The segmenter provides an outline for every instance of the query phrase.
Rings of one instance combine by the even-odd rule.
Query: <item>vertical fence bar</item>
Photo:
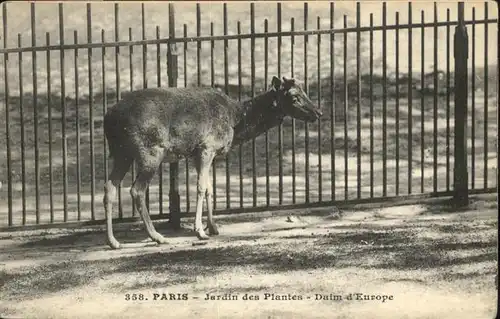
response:
[[[116,92],[116,99],[118,102],[121,98],[120,81],[120,62],[119,58],[120,52],[120,46],[116,46],[115,49],[115,70]],[[115,3],[114,6],[114,36],[115,42],[119,42],[120,37],[119,24],[119,3]]]
[[[447,21],[446,30],[446,190],[449,191],[450,189],[450,145],[450,107],[450,85],[451,87],[450,78],[450,17],[450,9],[446,9],[446,23]]]
[[[255,48],[255,36],[254,38],[255,30],[255,9],[253,1],[250,5],[250,30],[251,36],[250,40],[251,44],[251,52],[250,56],[251,62],[251,98],[253,99],[255,96],[255,52],[254,54]],[[252,185],[253,207],[256,207],[257,203],[257,187],[256,164],[256,142],[254,137],[252,140]]]
[[[186,189],[186,211],[190,213],[190,190],[189,175],[190,177],[189,170],[189,160],[187,156],[185,159],[185,167]],[[184,42],[183,53],[183,69],[184,87],[187,87],[187,55],[188,47],[187,42]],[[185,23],[183,26],[183,35],[185,39],[187,36],[187,26]]]
[[[90,143],[91,175],[91,219],[95,221],[95,166],[94,143],[94,128],[93,105],[93,90],[92,67],[92,48],[88,48],[88,69],[89,91],[89,111],[90,133]],[[87,43],[92,43],[92,36],[91,3],[87,3]]]
[[[39,120],[38,113],[38,99],[37,60],[37,55],[36,51],[32,51],[32,63],[33,85],[33,99],[34,121],[35,165],[35,184],[36,218],[36,224],[40,224],[40,179],[39,146],[38,135],[39,131],[38,124]],[[31,13],[31,44],[33,47],[36,46],[36,27],[35,20],[36,22],[35,9],[35,3],[33,2],[30,7]],[[7,159],[10,161],[10,158]]]
[[[382,127],[382,144],[383,177],[383,197],[387,197],[387,32],[386,28],[387,14],[387,9],[386,2],[383,2],[382,21],[383,30],[382,31],[382,54],[383,58],[382,63],[382,70],[383,94]]]
[[[279,183],[278,187],[279,193],[279,204],[281,205],[283,202],[283,191],[284,187],[283,182],[283,125],[281,122],[278,128],[279,159],[278,157],[279,171]],[[277,69],[278,77],[281,78],[282,76],[281,71],[282,39],[279,34],[277,40],[278,41],[277,48]],[[282,26],[282,8],[281,3],[277,3],[277,32],[281,34]]]
[[[20,115],[21,133],[21,163],[22,185],[22,225],[26,225],[26,174],[25,151],[25,137],[24,100],[23,77],[23,56],[22,52],[18,52],[18,56],[19,64],[18,62],[19,85],[20,104],[19,105]],[[49,146],[51,143],[51,113],[50,108],[48,108],[49,116]],[[22,47],[21,35],[22,34],[18,33],[18,48]],[[51,148],[49,148],[49,162],[51,162]],[[50,178],[52,178],[52,173],[49,167],[50,174]],[[49,197],[52,199],[52,192],[50,192],[51,196]],[[6,117],[7,122],[10,117]],[[52,201],[51,202],[51,209],[53,206]],[[7,6],[4,4],[4,8]],[[50,187],[50,191],[52,190]]]
[[[242,143],[239,146],[238,163],[239,161],[239,200],[240,208],[244,207],[243,206],[243,188],[242,155]],[[238,99],[241,103],[242,93],[242,82],[241,49],[241,38],[238,38],[237,42],[238,54]],[[240,35],[241,33],[241,23],[239,20],[237,23],[237,34]]]
[[[291,121],[292,137],[291,135],[292,151],[292,203],[295,204],[296,202],[296,144],[295,138],[296,128],[296,123],[295,118],[292,117]],[[290,59],[291,77],[294,78],[294,57],[295,41],[295,37],[292,33],[290,44],[291,43]],[[295,19],[291,18],[290,24],[291,32],[295,32]]]
[[[130,74],[129,72],[130,91],[132,92],[134,89],[134,66],[133,61],[134,47],[135,46],[131,45],[129,47],[129,68]],[[134,180],[136,176],[135,171],[136,173],[136,163],[134,160],[132,164],[131,175],[131,183],[133,184]],[[132,196],[132,217],[135,217],[136,213],[136,209],[135,200]],[[128,36],[130,43],[133,39],[132,34],[132,30],[129,26],[128,32]]]
[[[201,41],[197,41],[196,59],[197,65],[197,86],[200,87],[201,85]],[[200,5],[198,2],[196,5],[196,35],[198,39],[201,35],[201,10]]]
[[[196,62],[197,60],[197,85],[201,87],[201,41],[197,41]],[[201,12],[200,5],[198,2],[196,5],[196,35],[198,39],[201,35]]]
[[[7,175],[8,179],[7,183],[8,193],[8,225],[11,226],[13,225],[12,197],[12,177],[10,143],[10,125],[9,118],[10,120],[9,99],[9,92],[8,65],[8,53],[4,53],[4,82],[5,96],[6,136],[7,166]],[[2,11],[3,25],[3,44],[4,48],[7,48],[7,5],[8,4],[4,3]],[[32,17],[34,13],[33,7],[34,3],[32,3]],[[34,80],[37,75],[33,74]]]
[[[79,78],[78,55],[78,48],[74,48],[74,61],[75,95],[75,106],[76,128],[76,158],[77,196],[77,220],[80,221],[81,219],[81,164],[80,157],[81,144],[80,120],[79,97]],[[78,43],[78,32],[74,29],[74,44],[77,45]]]
[[[270,206],[270,182],[269,151],[269,141],[268,130],[265,133],[265,149],[266,159],[265,163],[266,167],[266,206]],[[269,50],[268,43],[268,35],[267,37],[268,29],[268,21],[266,18],[264,21],[264,32],[266,35],[264,38],[264,82],[267,87],[268,84],[268,48]]]
[[[396,187],[395,194],[397,197],[399,194],[399,182],[400,166],[399,133],[400,122],[399,105],[400,101],[399,80],[399,22],[399,12],[396,12],[395,19],[395,26],[396,24],[395,32],[395,77],[396,85],[395,112],[395,116],[396,120],[395,125],[396,133],[395,131],[396,141],[395,151],[396,157],[396,172],[395,183]]]
[[[334,56],[335,48],[335,33],[331,31],[330,36],[330,85],[331,89],[330,94],[331,103],[330,126],[330,132],[331,136],[330,143],[331,153],[330,151],[331,159],[331,200],[334,201],[335,199],[335,195],[336,191],[335,184],[335,114],[336,110],[335,105],[335,90],[336,92],[335,83],[335,54]],[[330,1],[330,29],[333,30],[334,28],[334,3]]]
[[[53,189],[53,155],[52,144],[53,138],[52,115],[51,84],[52,84],[51,77],[51,52],[48,48],[46,51],[46,59],[47,81],[47,100],[48,124],[48,128],[49,148],[48,152],[49,170],[49,192],[50,214],[50,222],[53,223],[54,221],[54,212]],[[50,33],[46,31],[46,47],[50,46]]]
[[[214,57],[214,53],[215,41],[211,39],[210,45],[211,49],[210,50],[210,57],[211,72],[210,70],[211,78],[211,87],[215,87],[215,72]],[[216,163],[214,160],[212,164],[213,182],[213,209],[215,210],[217,206],[217,193],[216,172]],[[210,35],[214,37],[214,24],[212,21],[210,24]]]
[[[420,120],[421,124],[420,154],[421,186],[421,193],[424,193],[425,167],[425,126],[424,128],[425,120],[425,85],[426,87],[425,80],[425,29],[424,25],[425,21],[424,16],[424,12],[422,9],[421,14],[421,25],[422,23],[421,32],[421,75],[420,73],[421,83],[420,101],[421,107],[421,116]]]
[[[471,60],[471,189],[475,189],[475,136],[476,138],[475,129],[475,94],[476,86],[475,79],[476,81],[475,66],[475,51],[476,19],[476,14],[475,7],[473,7],[472,12],[472,35],[471,40],[472,42],[471,47],[472,51]]]
[[[305,156],[305,202],[309,203],[310,190],[309,161],[309,127],[307,122],[305,122]],[[304,87],[306,94],[309,94],[308,79],[308,57],[307,53],[308,47],[308,37],[306,34],[304,37]],[[308,5],[307,1],[304,5],[304,30],[307,31],[308,27]]]
[[[180,229],[180,206],[179,183],[179,162],[170,163],[170,181],[169,200],[170,208],[169,206],[170,216],[169,221],[174,229]],[[176,44],[170,41],[168,43],[167,59],[168,81],[168,87],[176,87],[177,85],[178,72],[177,65],[177,53]],[[168,26],[169,30],[169,40],[175,38],[175,8],[173,3],[169,3],[169,22]]]
[[[412,193],[412,147],[413,141],[412,132],[413,114],[412,116],[413,94],[413,86],[412,63],[412,4],[410,1],[408,4],[408,62],[408,194]]]
[[[370,82],[369,86],[370,94],[369,102],[370,106],[370,197],[373,198],[374,194],[374,115],[373,82],[373,39],[374,41],[373,34],[373,13],[370,13],[370,24],[369,43],[370,41],[369,48],[369,65],[370,63],[369,70],[369,76]]]
[[[437,21],[438,23],[437,11],[437,4],[438,3],[434,2],[434,26],[433,30],[434,38],[433,37],[434,43],[434,61],[433,76],[434,83],[433,108],[433,130],[434,134],[433,143],[433,190],[435,194],[438,188],[437,181],[437,162],[438,142],[437,138],[438,134],[437,118],[438,114],[437,110],[438,106],[438,101],[437,97],[438,91],[438,32]]]
[[[107,97],[106,74],[106,48],[103,46],[101,49],[101,57],[102,79],[102,87],[103,97],[102,106],[103,116],[107,113],[107,103],[108,105]],[[104,175],[106,179],[108,176],[108,160],[107,162],[108,157],[107,142],[105,136],[103,139],[103,155],[104,171]],[[103,28],[101,31],[101,41],[104,45],[105,41],[105,32]]]
[[[349,96],[348,92],[347,75],[347,32],[344,32],[343,64],[344,66],[343,75],[344,107],[344,119],[343,123],[344,127],[344,199],[347,200],[348,198],[348,125],[348,102]],[[343,15],[343,26],[345,30],[347,27],[347,15]]]
[[[356,69],[357,67],[356,76],[356,82],[357,104],[356,113],[357,121],[356,119],[357,127],[357,191],[357,198],[360,199],[361,197],[361,34],[360,30],[361,24],[361,13],[360,2],[356,2],[356,25],[357,29],[356,36]]]
[[[142,80],[143,88],[147,88],[148,87],[147,78],[147,45],[143,43],[142,48]],[[146,40],[145,21],[145,7],[144,3],[141,3],[141,35],[142,40]],[[146,206],[149,212],[150,210],[150,192],[149,187],[147,187],[145,196],[146,198]]]
[[[148,87],[147,78],[147,45],[143,43],[142,50],[142,63],[143,79],[142,77],[143,83],[143,88],[147,88]],[[144,3],[141,3],[141,30],[142,40],[146,40],[145,19],[145,7]]]
[[[467,155],[467,122],[468,72],[467,68],[468,50],[468,37],[464,17],[464,2],[458,2],[458,24],[455,29],[454,42],[455,72],[455,114],[454,118],[455,124],[455,144],[454,151],[455,155],[454,180],[454,201],[457,206],[468,206],[468,190]]]
[[[120,46],[115,46],[115,70],[116,92],[116,101],[118,102],[121,98],[121,92],[120,85],[121,81],[120,76],[121,71],[120,68]],[[120,35],[119,28],[119,3],[114,3],[114,38],[115,42],[119,42]],[[122,203],[121,188],[122,184],[121,181],[117,188],[118,198],[118,204],[119,218],[122,219],[123,217]]]
[[[321,117],[318,120],[318,178],[319,182],[318,187],[318,201],[321,202],[322,200],[323,183],[322,182],[322,145],[321,122]],[[317,73],[318,93],[318,98],[317,102],[318,110],[321,106],[321,70],[320,66],[321,62],[321,34],[318,34],[317,39]],[[317,29],[320,30],[321,28],[321,23],[319,15],[317,18]]]
[[[62,125],[62,140],[63,162],[63,206],[64,222],[68,221],[68,196],[67,191],[68,187],[67,170],[67,127],[66,104],[65,81],[66,77],[65,66],[65,50],[61,49],[60,52],[60,70],[61,92]],[[58,9],[59,13],[59,39],[60,45],[64,45],[64,17],[63,4],[59,3]],[[49,106],[50,109],[50,103]],[[52,221],[52,215],[51,218]]]
[[[7,166],[7,175],[8,179],[7,183],[8,193],[8,225],[11,226],[13,225],[12,197],[12,177],[10,143],[10,127],[9,96],[8,63],[8,53],[4,53],[4,82],[5,96],[6,136]],[[7,48],[7,5],[8,4],[4,3],[2,11],[3,25],[3,44],[4,48]],[[36,74],[33,74],[34,79]],[[34,13],[32,8],[32,15]],[[34,5],[32,2],[32,6]]]
[[[163,168],[164,166],[162,161],[159,166],[159,201],[159,214],[162,215],[164,214],[163,207]],[[157,83],[157,87],[161,87],[162,84],[161,79],[161,49],[159,41],[156,46],[156,53]],[[156,39],[158,40],[161,38],[160,33],[160,28],[157,24],[156,29]],[[188,185],[188,181],[187,179],[187,183]]]
[[[229,71],[228,66],[229,68],[228,55],[228,41],[226,38],[224,41],[224,89],[226,94],[229,94],[228,84],[229,80]],[[230,172],[229,167],[230,163],[229,158],[229,152],[225,158],[225,164],[226,186],[226,208],[229,209],[231,205],[230,184]],[[223,3],[223,34],[226,35],[228,34],[228,24],[227,7],[227,3]]]
[[[484,29],[484,130],[483,134],[484,138],[484,157],[483,172],[484,184],[483,188],[486,189],[488,186],[488,93],[488,51],[488,24],[489,23],[485,22]],[[488,19],[488,2],[484,2],[484,20],[487,21]]]

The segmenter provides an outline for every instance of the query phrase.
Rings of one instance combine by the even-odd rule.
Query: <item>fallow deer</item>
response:
[[[197,199],[194,231],[201,241],[209,238],[202,226],[203,199],[207,204],[207,227],[209,235],[218,235],[218,230],[213,218],[212,196],[213,192],[209,177],[209,170],[216,155],[224,155],[234,146],[249,140],[280,124],[286,115],[309,122],[316,121],[322,114],[294,79],[273,77],[270,89],[250,100],[240,103],[214,88],[150,88],[132,92],[108,110],[104,118],[104,130],[113,164],[113,168],[105,185],[103,201],[106,215],[107,242],[114,249],[120,248],[120,244],[114,236],[112,226],[112,202],[116,200],[116,190],[134,161],[137,165],[137,175],[130,190],[137,209],[145,225],[148,236],[159,245],[168,241],[155,230],[147,209],[145,199],[146,190],[162,162],[176,162],[185,157],[193,159],[197,173]]]

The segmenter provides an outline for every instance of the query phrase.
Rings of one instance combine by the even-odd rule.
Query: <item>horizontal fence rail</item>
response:
[[[92,48],[102,48],[122,46],[128,46],[151,45],[173,43],[208,42],[213,41],[247,39],[255,39],[269,37],[280,37],[303,36],[315,35],[338,34],[375,31],[401,30],[412,28],[425,28],[437,26],[439,27],[448,26],[456,26],[459,21],[446,21],[448,22],[426,23],[402,24],[398,26],[392,25],[384,26],[362,27],[357,27],[338,29],[333,29],[294,31],[283,31],[279,32],[257,33],[232,35],[181,37],[128,41],[104,42],[100,42],[81,44],[65,44],[25,47],[26,48],[6,48],[0,49],[0,53],[10,53],[55,50],[83,49]],[[498,19],[485,19],[481,20],[469,20],[465,21],[465,25],[484,24],[492,24],[497,23]]]
[[[155,25],[153,38],[148,38],[147,4],[141,4],[140,21],[124,29],[122,21],[127,17],[123,4],[114,4],[112,30],[98,29],[92,17],[100,5],[87,3],[82,27],[71,31],[69,11],[64,3],[52,4],[56,26],[51,32],[38,32],[37,7],[43,4],[30,3],[29,36],[11,31],[8,22],[15,19],[8,10],[14,3],[2,4],[3,47],[0,51],[2,80],[0,102],[2,137],[0,148],[0,228],[6,227],[80,221],[97,221],[105,218],[102,203],[103,184],[113,163],[108,161],[108,151],[103,132],[103,117],[107,109],[131,91],[148,87],[213,86],[242,102],[267,89],[272,76],[296,77],[315,104],[322,107],[324,115],[317,123],[306,123],[292,119],[231,151],[226,157],[217,159],[212,168],[213,202],[216,212],[260,211],[279,208],[328,206],[343,202],[369,202],[416,196],[446,196],[455,194],[454,170],[457,159],[469,158],[466,182],[466,193],[492,192],[496,189],[497,101],[495,86],[497,66],[489,66],[488,61],[495,62],[488,40],[499,20],[488,15],[488,2],[481,6],[485,16],[477,20],[476,7],[471,10],[471,18],[452,17],[448,8],[445,21],[438,20],[438,6],[417,12],[408,2],[408,22],[402,23],[402,13],[390,14],[394,24],[389,24],[388,3],[381,3],[379,26],[370,13],[368,23],[362,19],[362,1],[350,13],[340,9],[332,2],[319,9],[307,3],[292,10],[284,4],[248,4],[247,21],[238,21],[230,27],[230,4],[220,4],[221,21],[207,21],[200,3],[195,5],[191,21],[184,12],[176,17],[173,4],[168,4],[168,25]],[[155,219],[170,217],[169,211],[190,217],[196,204],[196,174],[191,160],[187,159],[170,165],[162,164],[147,192],[147,205]],[[469,92],[464,105],[455,103],[456,71],[453,62],[456,34],[460,28],[468,54],[464,60],[471,76],[462,80]],[[118,192],[118,204],[114,214],[122,221],[138,216],[128,192],[136,172],[133,166]],[[465,115],[459,134],[455,129],[458,112]],[[464,150],[456,153],[457,138],[464,138]],[[274,7],[272,15],[258,8],[265,5]],[[483,56],[477,53],[480,42],[484,43]],[[482,71],[477,65],[480,60],[485,61]]]

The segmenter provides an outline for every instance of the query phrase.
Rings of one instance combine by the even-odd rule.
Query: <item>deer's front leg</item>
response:
[[[205,232],[203,228],[202,219],[202,213],[203,205],[205,194],[205,188],[204,183],[200,183],[200,178],[198,178],[197,195],[196,215],[195,219],[194,230],[196,234],[197,237],[201,240],[205,240],[209,239],[209,237]],[[201,175],[200,173],[199,176]]]
[[[213,220],[213,187],[211,183],[209,178],[207,178],[206,194],[207,214],[207,227],[209,235],[219,235],[219,232],[217,227],[214,221]]]

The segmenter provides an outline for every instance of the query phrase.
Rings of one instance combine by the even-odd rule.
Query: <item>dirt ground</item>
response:
[[[496,315],[497,295],[496,286],[498,217],[496,199],[491,197],[474,200],[467,211],[454,211],[446,200],[427,204],[380,208],[361,206],[339,210],[332,208],[217,216],[221,236],[211,238],[205,245],[192,246],[197,241],[191,232],[192,220],[185,220],[183,231],[174,232],[163,222],[156,223],[158,230],[170,239],[169,244],[158,246],[148,241],[142,224],[121,224],[115,226],[117,239],[129,246],[112,252],[106,245],[102,226],[73,229],[57,229],[0,233],[0,314],[5,318],[301,318],[492,318]],[[238,300],[204,300],[207,294],[215,298],[234,297]],[[334,300],[316,300],[318,294]],[[260,300],[247,300],[251,295]],[[363,300],[367,296],[376,300]],[[172,293],[176,300],[169,300]]]

